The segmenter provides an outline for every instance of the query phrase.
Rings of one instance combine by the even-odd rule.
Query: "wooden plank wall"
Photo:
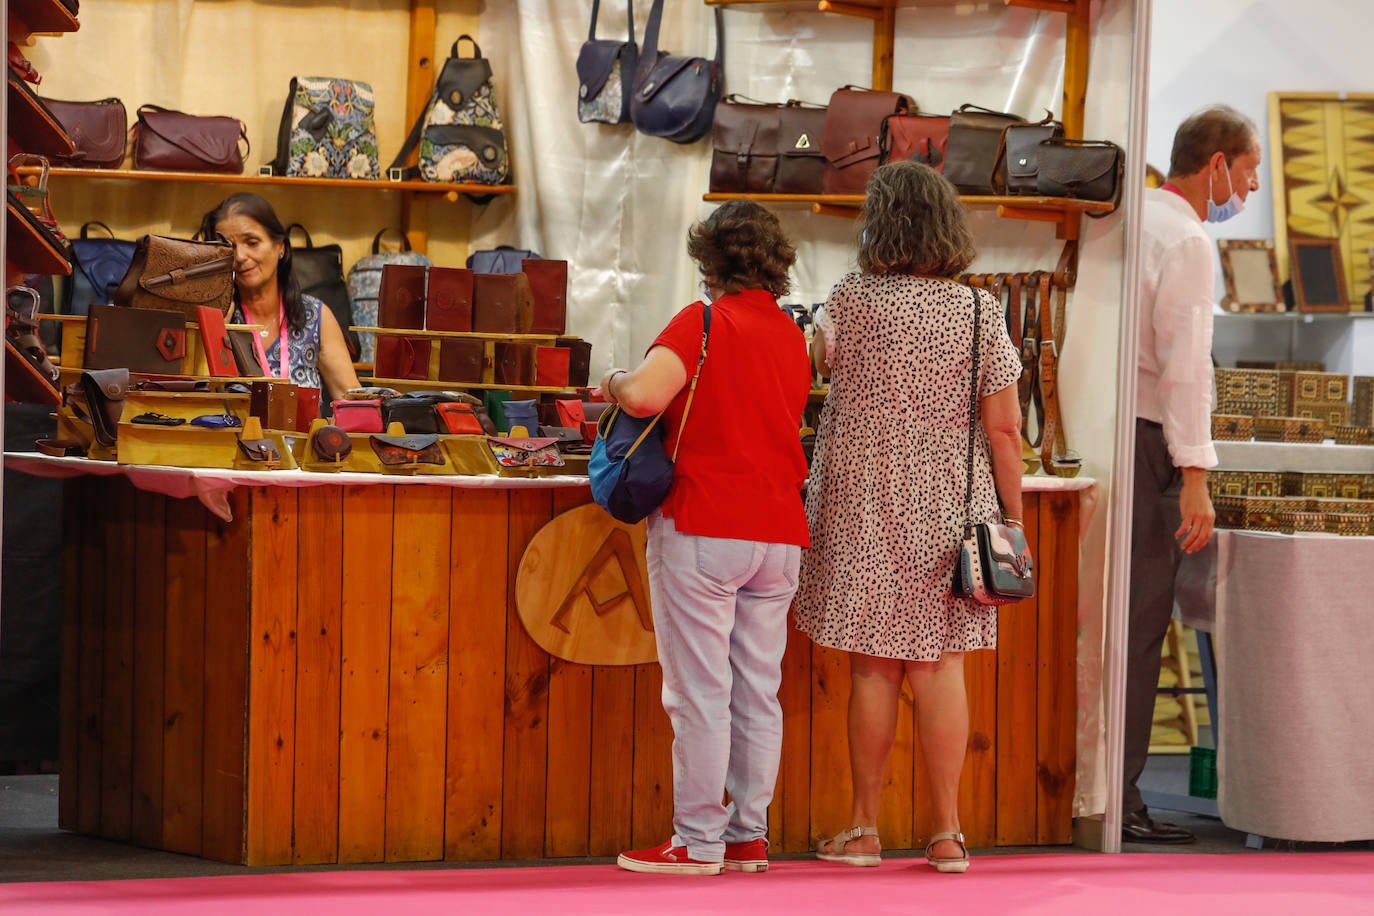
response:
[[[60,814],[62,827],[129,842],[252,865],[433,860],[513,860],[614,855],[623,849],[660,842],[671,831],[671,728],[661,707],[658,665],[592,668],[549,657],[526,635],[515,608],[514,572],[531,537],[557,513],[589,501],[587,490],[458,489],[398,486],[240,489],[234,495],[235,522],[225,525],[194,502],[134,491],[121,477],[72,480],[67,504],[69,595],[66,603]],[[1041,575],[1038,598],[999,610],[999,651],[971,653],[966,659],[971,725],[960,813],[971,846],[1069,843],[1074,775],[1077,493],[1027,494],[1028,533]],[[815,647],[793,630],[783,664],[784,753],[770,816],[772,848],[795,853],[849,825],[849,777],[845,732],[849,666],[843,653]],[[879,824],[886,849],[922,848],[932,830],[914,709],[905,695]],[[115,559],[131,576],[107,574]]]

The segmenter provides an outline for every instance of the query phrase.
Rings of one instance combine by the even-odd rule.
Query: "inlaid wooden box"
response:
[[[1374,444],[1374,430],[1368,427],[1353,425],[1334,425],[1328,424],[1327,431],[1331,438],[1338,444],[1355,445],[1369,445]]]
[[[1282,442],[1300,442],[1315,443],[1325,440],[1325,421],[1318,418],[1284,417],[1273,416],[1256,416],[1255,421],[1255,429],[1254,438],[1259,441]]]
[[[1281,404],[1279,374],[1274,370],[1217,368],[1214,372],[1217,395],[1217,414],[1244,414],[1252,416],[1274,416],[1279,414]]]
[[[1253,416],[1241,414],[1226,414],[1214,413],[1211,418],[1211,436],[1213,440],[1234,441],[1249,441],[1253,436]]]
[[[1292,533],[1297,515],[1312,513],[1310,500],[1300,497],[1220,496],[1214,500],[1217,527]]]
[[[1374,376],[1353,376],[1352,385],[1351,425],[1369,428],[1374,426]]]
[[[1263,496],[1270,497],[1288,495],[1285,491],[1286,473],[1282,472],[1231,470],[1215,470],[1208,473],[1209,489],[1214,499],[1220,496]]]
[[[1350,415],[1350,405],[1345,402],[1313,401],[1301,401],[1296,401],[1288,415],[1305,418],[1319,419],[1326,423],[1328,427],[1349,425]]]

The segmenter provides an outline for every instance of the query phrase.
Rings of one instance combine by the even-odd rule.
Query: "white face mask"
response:
[[[1226,173],[1231,194],[1225,204],[1217,205],[1212,198],[1212,175],[1209,171],[1209,190],[1207,204],[1207,223],[1221,223],[1241,213],[1244,208],[1244,201],[1235,189],[1230,177],[1230,170],[1228,166]]]

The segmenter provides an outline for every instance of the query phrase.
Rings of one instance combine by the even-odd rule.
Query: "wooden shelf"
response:
[[[71,274],[71,263],[66,253],[53,245],[51,240],[34,229],[27,220],[18,212],[15,204],[7,199],[7,215],[8,247],[6,258],[10,265],[31,274],[67,275]]]
[[[61,404],[61,393],[30,364],[13,344],[8,339],[5,343],[5,390],[7,400],[26,403],[50,404],[56,406]]]
[[[382,378],[361,378],[360,383],[366,386],[388,387],[401,391],[467,390],[468,389],[509,391],[515,393],[574,393],[590,391],[595,385],[558,387],[546,386],[519,386],[496,383],[455,382],[440,380],[390,379]]]
[[[397,336],[395,335],[435,338],[456,338],[506,341],[577,340],[575,336],[564,334],[516,334],[473,332],[456,332],[415,329],[405,329],[385,327],[353,326],[349,329],[358,332]]]
[[[42,104],[22,86],[18,85],[18,79],[11,70],[8,75],[8,131],[11,139],[22,138],[22,151],[47,156],[66,156],[72,154],[75,148],[62,126]]]
[[[96,180],[137,182],[142,181],[187,182],[244,185],[269,185],[279,187],[352,188],[381,191],[405,191],[437,195],[455,202],[459,196],[478,197],[515,194],[515,185],[454,184],[417,181],[400,181],[267,176],[252,174],[231,175],[233,174],[122,169],[62,168],[50,169],[51,178],[71,177]],[[36,170],[20,169],[21,175]]]
[[[57,0],[12,0],[9,4],[9,16],[26,26],[29,33],[42,32],[76,32],[80,26],[78,19],[64,6]],[[15,31],[12,26],[10,36],[11,40],[15,39]]]

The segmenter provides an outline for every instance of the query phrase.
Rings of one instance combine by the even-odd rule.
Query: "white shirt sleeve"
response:
[[[1213,392],[1212,354],[1214,271],[1210,240],[1192,235],[1173,246],[1163,260],[1152,320],[1156,358],[1159,370],[1158,394],[1163,430],[1175,466],[1210,468],[1217,464],[1210,423]]]

